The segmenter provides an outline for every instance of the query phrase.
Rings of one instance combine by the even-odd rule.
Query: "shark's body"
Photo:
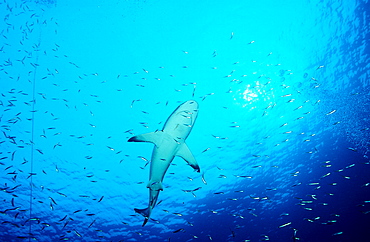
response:
[[[169,117],[164,125],[163,130],[144,134],[135,136],[129,139],[128,142],[150,142],[155,144],[153,151],[151,160],[149,182],[147,186],[149,189],[149,204],[147,209],[135,209],[136,212],[139,213],[145,217],[142,227],[146,224],[150,217],[152,209],[155,207],[158,197],[160,191],[163,190],[162,182],[165,174],[168,168],[175,156],[179,156],[186,160],[188,164],[198,172],[200,172],[200,168],[191,152],[185,142],[186,139],[190,133],[197,117],[198,111],[198,102],[191,100],[180,105]]]

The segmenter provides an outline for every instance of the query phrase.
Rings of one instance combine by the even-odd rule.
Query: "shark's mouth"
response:
[[[193,125],[194,121],[193,116],[193,112],[187,110],[183,110],[185,111],[182,111],[177,114],[178,116],[182,116],[183,118],[181,120],[181,124],[186,125],[191,125],[189,126]]]

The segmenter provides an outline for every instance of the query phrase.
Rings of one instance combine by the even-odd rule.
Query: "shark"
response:
[[[133,209],[138,213],[144,217],[143,227],[147,223],[153,210],[156,205],[160,191],[163,191],[163,186],[162,184],[165,174],[174,158],[177,156],[183,158],[196,172],[200,172],[200,168],[196,160],[185,142],[191,131],[197,118],[199,107],[198,103],[193,100],[189,100],[178,106],[168,118],[164,125],[162,130],[138,135],[130,138],[127,142],[149,142],[155,145],[153,149],[150,166],[149,179],[147,186],[149,189],[149,200],[148,207],[143,209]]]

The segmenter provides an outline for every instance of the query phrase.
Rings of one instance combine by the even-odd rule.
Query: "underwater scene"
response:
[[[53,0],[0,0],[0,162],[0,241],[235,241],[370,242],[370,48],[369,16],[370,5],[368,0],[281,0],[178,1],[156,0],[57,1]]]

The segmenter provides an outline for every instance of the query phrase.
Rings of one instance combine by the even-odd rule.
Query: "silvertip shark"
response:
[[[164,125],[163,130],[139,135],[131,137],[127,142],[150,142],[154,144],[151,160],[149,180],[147,187],[149,190],[149,204],[147,208],[143,209],[139,209],[135,208],[134,210],[145,218],[142,226],[145,226],[149,219],[152,211],[156,204],[159,194],[159,192],[163,190],[162,182],[164,178],[165,174],[171,163],[176,156],[182,157],[195,171],[200,172],[200,167],[185,142],[191,131],[198,115],[198,103],[193,100],[189,100],[178,106],[169,117]]]

